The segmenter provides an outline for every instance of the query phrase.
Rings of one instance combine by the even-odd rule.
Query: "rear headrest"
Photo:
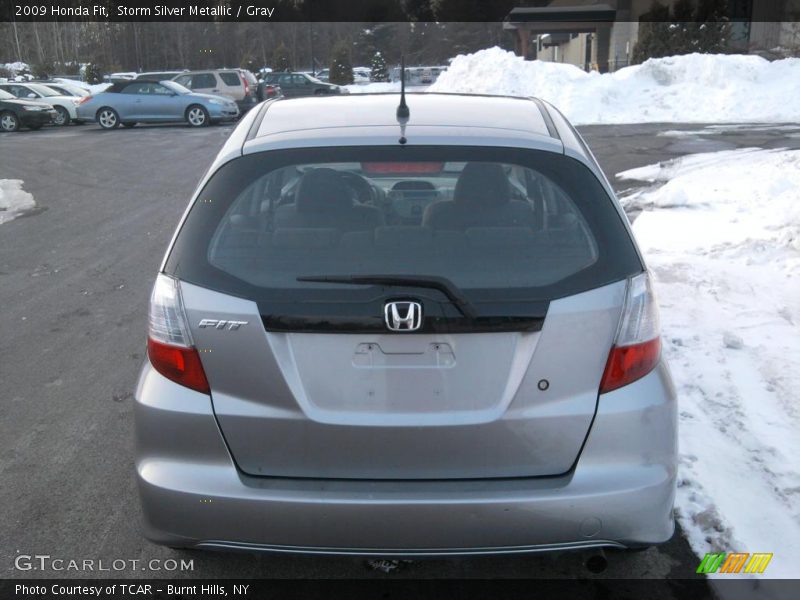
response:
[[[453,199],[456,203],[484,206],[492,206],[506,204],[510,199],[510,189],[508,179],[501,165],[494,163],[476,163],[466,163],[459,177],[455,187]]]
[[[353,206],[352,196],[349,188],[342,180],[338,172],[329,168],[317,168],[304,174],[299,182],[296,194],[296,208],[298,212],[326,212],[347,209]]]

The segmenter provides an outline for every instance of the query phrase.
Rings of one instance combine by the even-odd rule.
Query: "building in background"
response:
[[[503,27],[514,36],[516,53],[527,58],[572,64],[584,70],[614,71],[629,65],[638,36],[640,19],[652,8],[652,0],[607,0],[601,3],[594,0],[532,0],[528,6],[514,8],[505,19]],[[735,51],[759,53],[769,58],[800,54],[800,0],[728,0],[728,14],[731,21],[730,45]],[[671,6],[675,0],[659,0],[662,5]]]

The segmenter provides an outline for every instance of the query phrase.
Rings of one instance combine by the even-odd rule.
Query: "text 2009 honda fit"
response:
[[[247,114],[203,179],[170,246],[155,285],[150,306],[148,356],[136,391],[136,466],[147,538],[169,546],[396,556],[519,552],[600,546],[641,547],[670,539],[676,472],[676,402],[668,370],[660,354],[657,310],[648,274],[614,194],[579,135],[553,106],[531,99],[430,94],[409,95],[410,119],[397,119],[398,94],[270,101]]]

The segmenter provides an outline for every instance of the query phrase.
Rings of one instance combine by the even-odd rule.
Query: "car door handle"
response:
[[[142,101],[141,99],[137,99],[136,98],[135,103],[141,103]]]
[[[212,92],[219,92],[219,89],[213,89]]]

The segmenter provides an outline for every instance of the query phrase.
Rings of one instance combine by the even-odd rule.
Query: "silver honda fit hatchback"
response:
[[[167,251],[150,300],[148,354],[135,394],[136,470],[147,537],[158,544],[182,547],[391,556],[489,554],[607,546],[630,549],[664,542],[672,536],[676,472],[676,397],[660,349],[658,317],[651,281],[626,219],[605,177],[578,133],[553,106],[535,99],[436,94],[368,95],[271,101],[251,111],[236,128],[199,185]]]

